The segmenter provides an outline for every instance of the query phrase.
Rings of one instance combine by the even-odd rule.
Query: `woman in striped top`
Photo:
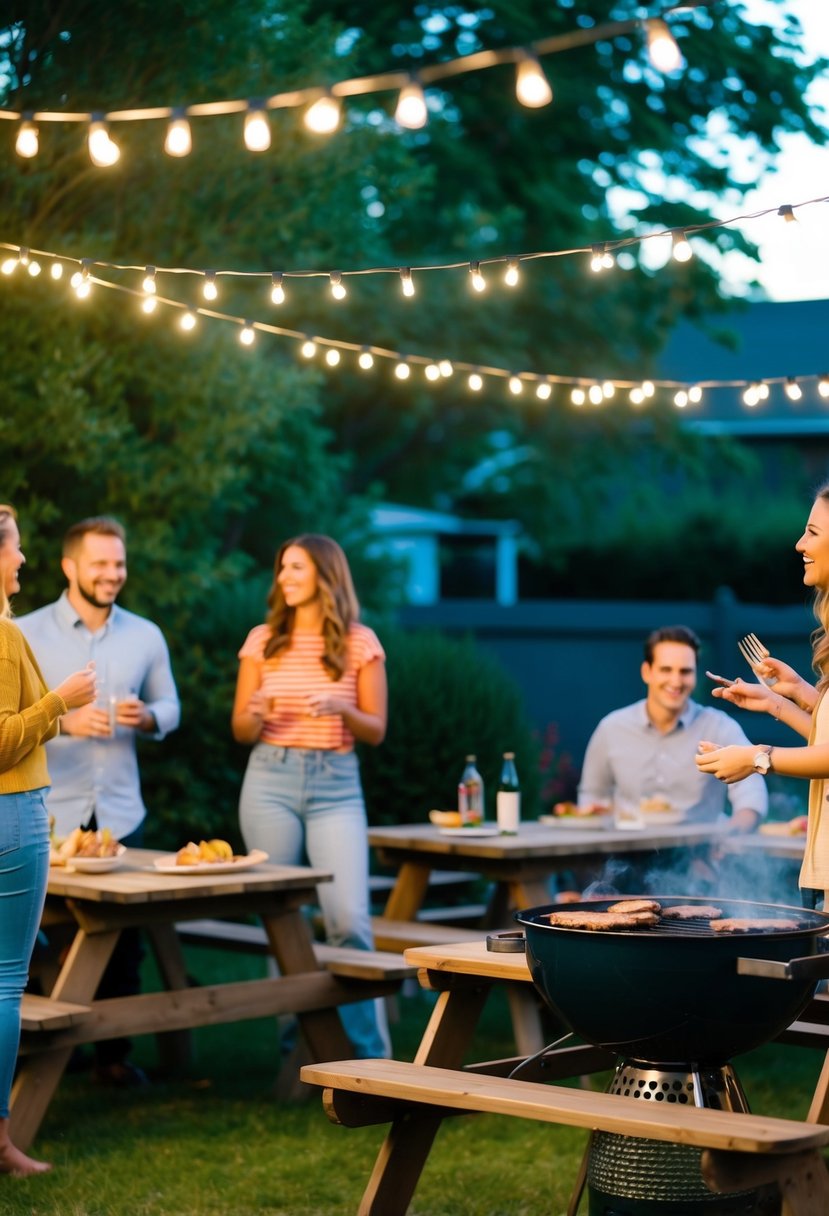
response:
[[[304,860],[333,874],[333,881],[320,886],[319,897],[329,943],[373,949],[368,898],[368,852],[366,816],[354,740],[376,745],[386,736],[387,692],[384,652],[374,632],[359,622],[359,607],[345,554],[337,543],[324,535],[305,534],[283,543],[276,557],[266,623],[252,629],[239,653],[240,664],[232,720],[233,737],[252,746],[240,797],[240,826],[247,849],[262,848],[276,864],[299,864]],[[382,1003],[369,1001],[342,1007],[342,1021],[359,1057],[372,1058],[391,1054]]]

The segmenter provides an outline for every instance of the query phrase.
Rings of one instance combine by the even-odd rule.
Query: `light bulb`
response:
[[[637,405],[642,404],[645,398],[642,390],[640,386],[635,386],[630,390],[629,398],[632,404]]]
[[[83,278],[82,272],[78,270],[73,273],[70,279],[70,287],[75,290],[76,290]]]
[[[146,314],[150,314],[155,311],[158,302],[154,295],[146,295],[142,302],[142,311]]]
[[[601,385],[594,384],[590,386],[588,393],[588,397],[591,404],[597,405],[602,403],[604,399],[604,394]]]
[[[792,401],[799,401],[802,397],[802,391],[796,380],[792,377],[788,377],[785,386],[786,396]]]
[[[523,390],[523,384],[520,378],[515,375],[509,377],[508,385],[509,391],[514,395],[520,395]]]
[[[339,350],[335,348],[329,348],[325,354],[325,361],[328,366],[333,367],[337,366],[341,360],[341,355]]]
[[[309,359],[313,358],[316,353],[316,344],[310,340],[305,340],[300,349],[300,353],[304,358]]]
[[[549,400],[552,394],[552,387],[549,381],[543,380],[538,383],[536,390],[536,397],[542,400]]]
[[[818,381],[818,392],[821,398],[825,399],[829,398],[829,376],[823,374]]]
[[[480,263],[476,261],[469,264],[469,271],[471,278],[472,287],[477,292],[483,292],[486,288],[486,282],[480,270]]]
[[[507,258],[507,266],[504,277],[504,281],[507,286],[513,287],[517,285],[520,277],[519,270],[519,258]]]
[[[39,148],[39,138],[37,126],[29,119],[24,119],[21,123],[16,140],[15,149],[18,155],[24,158],[32,158],[37,155]]]
[[[80,280],[76,288],[76,296],[80,299],[85,299],[91,294],[91,284],[86,276],[82,275]]]
[[[216,281],[216,272],[212,271],[205,271],[205,280],[202,289],[202,293],[205,300],[212,301],[216,300],[218,296],[218,291]]]
[[[157,290],[155,275],[156,275],[155,267],[147,266],[145,270],[145,276],[142,285],[143,291],[147,294],[155,294]]]
[[[615,394],[615,385],[610,381],[605,381],[602,385],[602,394],[605,399],[611,399]]]
[[[410,268],[402,268],[400,271],[401,284],[403,295],[410,298],[415,295],[415,288]]]
[[[646,398],[650,398],[654,396],[655,390],[655,386],[652,381],[648,380],[642,382],[642,392]]]
[[[165,152],[172,157],[183,157],[189,155],[192,149],[192,139],[190,125],[187,119],[180,113],[172,119],[168,126],[164,146]]]
[[[425,367],[425,375],[428,380],[433,382],[438,380],[441,376],[440,368],[437,364],[431,363]]]
[[[108,167],[116,163],[120,156],[120,150],[110,137],[106,123],[98,119],[94,119],[90,122],[88,134],[88,149],[91,161],[98,167]]]
[[[759,399],[758,392],[758,386],[755,384],[750,384],[743,393],[742,398],[743,401],[746,406],[751,407],[757,405]]]
[[[304,122],[308,129],[317,134],[329,134],[334,132],[339,126],[341,114],[340,102],[330,94],[326,94],[311,104],[305,113]]]
[[[196,327],[197,319],[195,314],[188,310],[183,313],[180,318],[179,323],[181,329],[187,332],[191,331]]]
[[[757,386],[757,392],[759,400],[767,400],[769,396],[769,385],[765,382],[760,382]]]
[[[370,370],[374,365],[374,359],[372,355],[369,351],[365,350],[360,353],[358,360],[358,365],[363,370]]]
[[[444,359],[439,361],[438,366],[442,377],[447,378],[453,374],[453,366],[450,360]]]
[[[660,18],[650,18],[645,23],[647,46],[647,50],[652,66],[661,72],[665,73],[680,70],[684,65],[684,60],[678,45],[664,20]]]
[[[258,152],[267,150],[271,143],[271,133],[266,111],[261,104],[250,103],[245,119],[243,136],[245,145],[249,151]]]
[[[239,337],[241,344],[249,347],[255,342],[255,330],[250,322],[245,322],[245,323],[240,332]]]
[[[674,259],[680,262],[686,262],[692,258],[692,250],[684,231],[678,230],[672,233],[672,254]]]
[[[615,264],[615,260],[613,254],[609,251],[604,243],[593,244],[591,251],[592,253],[590,267],[594,273],[598,273],[606,269],[611,269]]]
[[[59,262],[53,262],[50,268],[50,274],[53,280],[57,281],[62,278],[63,272],[63,265]]]
[[[701,402],[703,394],[702,388],[697,385],[693,385],[688,390],[688,399],[690,403],[697,404]]]
[[[586,397],[584,390],[579,387],[575,387],[571,392],[571,402],[575,405],[580,406],[584,404]]]
[[[396,377],[401,380],[407,380],[410,376],[410,367],[405,361],[401,361],[395,366],[394,373]]]
[[[678,390],[674,396],[674,403],[677,408],[685,408],[688,403],[688,393],[684,390]]]
[[[425,96],[421,85],[415,81],[409,81],[401,90],[395,112],[395,121],[402,127],[409,129],[419,129],[426,125],[428,114]]]
[[[468,386],[471,391],[478,392],[482,390],[483,386],[483,380],[480,374],[476,373],[471,373],[468,378]]]
[[[345,298],[347,294],[347,290],[342,280],[342,275],[338,272],[331,272],[329,277],[331,294],[334,299],[339,301]]]
[[[28,272],[31,277],[37,277],[41,272],[41,268],[40,263],[35,260],[31,260],[28,264],[27,268]]]
[[[13,274],[18,265],[18,259],[9,257],[5,259],[0,266],[0,270],[4,275],[9,276]]]
[[[282,272],[272,272],[272,279],[271,302],[278,305],[284,303],[285,298],[285,294],[283,286],[283,276]]]
[[[538,108],[549,104],[553,98],[553,92],[537,58],[531,55],[524,54],[517,64],[516,83],[516,96],[521,104],[530,108]]]

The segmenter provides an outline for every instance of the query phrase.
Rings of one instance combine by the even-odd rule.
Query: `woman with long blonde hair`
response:
[[[44,795],[49,783],[44,743],[58,732],[58,720],[68,709],[90,703],[95,697],[95,676],[92,667],[71,675],[53,691],[48,690],[28,643],[11,619],[10,598],[20,589],[19,573],[26,560],[21,548],[16,512],[9,505],[0,505],[0,1172],[24,1176],[49,1170],[49,1164],[30,1158],[14,1145],[9,1136],[10,1092],[20,1033],[20,1005],[45,898],[49,859],[49,827]]]
[[[233,737],[252,746],[240,797],[240,827],[247,847],[264,849],[273,863],[298,864],[305,860],[333,874],[333,882],[320,884],[319,897],[329,943],[368,949],[373,948],[368,897],[368,852],[366,816],[354,740],[376,745],[382,742],[386,732],[387,692],[384,652],[374,632],[359,622],[359,607],[345,553],[332,538],[316,534],[303,534],[285,542],[277,553],[266,621],[251,631],[239,653],[240,663],[232,720]],[[370,1001],[343,1006],[341,1019],[359,1057],[388,1056],[390,1047],[381,1003]]]
[[[807,746],[783,747],[764,745],[718,748],[703,743],[707,749],[695,759],[700,768],[731,784],[756,770],[810,779],[808,829],[800,882],[805,904],[816,907],[820,902],[829,911],[829,812],[826,808],[829,791],[829,639],[829,482],[819,487],[803,534],[794,546],[803,559],[803,584],[815,588],[814,613],[819,625],[812,635],[812,664],[818,678],[814,685],[799,675],[793,668],[768,654],[755,668],[756,675],[773,681],[773,685],[746,683],[740,678],[712,693],[744,709],[768,713],[777,721],[781,721],[807,739]]]

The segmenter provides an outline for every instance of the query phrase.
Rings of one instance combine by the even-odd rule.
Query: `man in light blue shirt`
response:
[[[46,746],[52,784],[47,799],[48,810],[55,818],[55,836],[64,837],[78,826],[110,829],[115,837],[128,846],[141,846],[146,809],[142,797],[136,750],[136,735],[160,739],[179,725],[180,706],[165,639],[155,623],[118,607],[116,600],[127,578],[125,532],[117,520],[95,516],[72,526],[64,537],[61,566],[69,586],[56,602],[15,620],[31,645],[50,688],[58,684],[70,673],[94,659],[100,692],[94,703],[69,712],[60,719],[60,734]],[[139,992],[140,941],[136,930],[124,930],[98,988],[98,998],[130,995]],[[96,1078],[103,1083],[121,1086],[147,1082],[142,1072],[126,1059],[131,1044],[125,1038],[96,1043]]]
[[[693,631],[681,625],[656,630],[646,639],[641,675],[648,692],[645,699],[611,713],[600,721],[587,745],[578,794],[580,805],[603,800],[638,807],[643,799],[660,798],[682,813],[686,822],[714,822],[730,810],[732,830],[750,833],[767,813],[768,801],[764,779],[756,774],[729,786],[698,770],[694,759],[700,740],[711,740],[722,746],[729,743],[750,744],[736,720],[716,708],[704,707],[690,699],[695,687],[700,642]]]

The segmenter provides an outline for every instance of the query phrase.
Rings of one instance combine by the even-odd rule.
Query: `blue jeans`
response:
[[[44,788],[20,793],[0,795],[0,1118],[8,1118],[10,1093],[20,1036],[20,1002],[28,977],[28,969],[44,906],[49,864],[49,831]]]
[[[333,881],[319,884],[318,893],[329,944],[373,949],[368,892],[368,857],[367,822],[356,754],[280,747],[258,742],[250,754],[240,797],[240,826],[246,847],[264,849],[273,864],[298,865],[306,859],[313,867],[333,873]],[[391,1054],[383,1001],[365,1001],[343,1006],[340,1011],[345,1030],[360,1058],[384,1057]]]

